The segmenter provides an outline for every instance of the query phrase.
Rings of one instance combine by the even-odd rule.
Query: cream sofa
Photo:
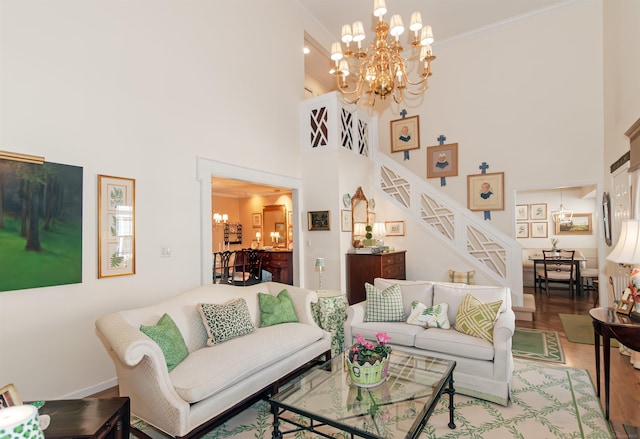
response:
[[[347,319],[345,323],[345,346],[352,344],[356,334],[360,334],[366,339],[375,340],[375,332],[385,331],[391,338],[390,345],[395,349],[433,357],[455,360],[457,364],[454,373],[455,392],[506,405],[509,399],[513,369],[512,338],[515,328],[515,315],[511,308],[511,295],[509,287],[499,287],[470,285],[425,281],[406,281],[376,278],[373,285],[381,291],[395,284],[400,284],[405,316],[409,317],[412,301],[419,301],[428,307],[434,304],[447,303],[451,329],[425,328],[403,322],[365,322],[366,301],[351,305],[347,310]],[[504,300],[493,329],[493,343],[456,331],[453,327],[459,305],[468,293],[485,303]]]
[[[317,326],[313,319],[310,306],[317,301],[316,292],[274,282],[268,282],[246,287],[218,284],[203,286],[182,293],[172,298],[150,306],[112,313],[101,317],[96,322],[97,332],[115,363],[120,394],[131,398],[131,412],[161,430],[175,437],[182,437],[195,434],[231,415],[245,403],[250,403],[276,388],[288,375],[292,375],[322,355],[330,355],[331,335]],[[256,331],[210,347],[206,345],[207,333],[197,307],[198,303],[224,304],[236,298],[245,298]],[[169,313],[182,334],[189,352],[188,357],[169,372],[162,352],[156,343],[139,330],[140,325],[155,325],[164,313]],[[275,296],[284,289],[288,289],[299,323],[286,323],[260,328],[260,313],[257,292],[268,293]]]

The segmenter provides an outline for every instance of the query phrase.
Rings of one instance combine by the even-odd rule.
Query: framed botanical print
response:
[[[546,222],[532,222],[531,224],[530,222],[531,230],[531,238],[547,238],[548,236],[548,223]]]
[[[526,205],[516,205],[516,221],[524,221],[529,219],[529,206],[525,204]]]
[[[405,236],[404,225],[404,221],[385,221],[386,236]]]
[[[547,204],[545,203],[541,203],[537,204],[531,204],[530,207],[530,214],[531,220],[547,220]]]
[[[529,236],[529,223],[525,222],[518,222],[516,225],[516,238],[528,238]]]
[[[352,219],[351,210],[341,210],[341,231],[344,232],[351,232],[352,230]]]

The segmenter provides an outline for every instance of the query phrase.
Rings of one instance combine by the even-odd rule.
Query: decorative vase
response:
[[[387,355],[380,360],[376,360],[373,364],[366,362],[362,365],[352,362],[347,355],[346,360],[352,383],[357,386],[366,388],[378,386],[386,380],[388,370],[389,356]]]

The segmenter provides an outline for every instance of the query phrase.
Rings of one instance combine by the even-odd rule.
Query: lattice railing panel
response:
[[[361,156],[369,157],[369,142],[368,123],[360,118],[358,121],[358,151]]]
[[[502,246],[476,227],[469,225],[467,228],[467,247],[468,253],[502,278],[506,278],[507,268],[507,250]]]
[[[453,211],[439,202],[428,194],[422,193],[421,196],[420,211],[421,219],[427,224],[431,226],[449,240],[452,241],[455,239],[455,217]]]
[[[320,108],[311,110],[310,115],[310,133],[311,137],[310,142],[312,148],[316,148],[322,146],[326,146],[328,143],[328,113],[326,107],[320,107]]]
[[[353,150],[353,115],[344,108],[341,108],[341,127],[342,125],[341,134],[341,146],[349,150]]]
[[[396,200],[399,203],[407,208],[410,208],[410,195],[411,191],[409,182],[405,179],[401,177],[387,167],[381,165],[381,189]]]

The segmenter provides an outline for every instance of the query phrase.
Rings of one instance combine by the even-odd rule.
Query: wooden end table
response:
[[[51,422],[44,432],[46,439],[65,438],[103,438],[128,439],[130,430],[130,402],[129,397],[114,397],[116,398],[59,400],[47,401],[43,407],[38,410],[40,415],[46,414],[50,416]]]

